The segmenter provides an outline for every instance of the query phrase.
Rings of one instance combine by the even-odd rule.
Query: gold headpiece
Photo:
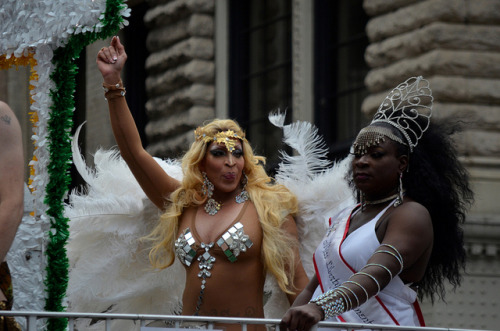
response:
[[[218,132],[214,135],[210,133],[205,132],[202,127],[198,127],[194,132],[196,140],[201,140],[207,143],[214,141],[219,144],[224,143],[229,152],[234,151],[235,147],[235,139],[238,139],[242,141],[246,141],[245,135],[239,135],[232,130],[229,130]]]

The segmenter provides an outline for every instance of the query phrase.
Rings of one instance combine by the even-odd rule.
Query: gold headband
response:
[[[353,145],[353,153],[356,155],[365,155],[370,147],[379,145],[386,137],[390,139],[403,145],[408,146],[403,140],[398,137],[388,128],[380,126],[371,125],[361,129]]]
[[[220,144],[224,143],[229,152],[234,151],[235,147],[235,139],[238,139],[242,141],[247,141],[244,135],[239,135],[232,130],[229,130],[218,132],[214,135],[210,133],[205,132],[204,128],[198,127],[194,132],[196,141],[203,140],[206,144],[213,141]]]

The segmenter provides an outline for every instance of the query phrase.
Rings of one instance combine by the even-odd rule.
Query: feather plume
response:
[[[159,217],[161,211],[147,198],[124,161],[116,150],[98,150],[94,157],[95,169],[89,169],[80,153],[77,144],[79,131],[78,129],[72,145],[75,165],[87,184],[80,191],[75,190],[70,194],[69,203],[65,208],[65,214],[70,220],[70,237],[67,247],[67,251],[70,262],[70,271],[67,294],[69,311],[86,312],[169,314],[179,313],[185,274],[179,262],[162,271],[153,270],[148,259],[149,247],[139,239],[150,233]],[[155,159],[169,175],[177,179],[182,179],[180,163],[176,161]],[[115,321],[112,330],[136,330],[137,326],[133,322]],[[77,327],[84,330],[102,329],[101,323],[91,324],[91,320],[79,320]]]
[[[276,180],[287,187],[298,198],[299,212],[295,219],[298,227],[302,261],[309,276],[314,275],[314,269],[312,261],[312,256],[317,246],[321,240],[328,226],[329,218],[345,208],[355,203],[353,193],[346,179],[352,157],[348,157],[341,161],[332,163],[327,159],[328,150],[323,138],[319,134],[317,128],[310,123],[301,121],[296,122],[289,125],[284,124],[285,114],[277,112],[269,116],[271,123],[283,129],[284,136],[283,141],[296,151],[292,156],[282,152],[282,160],[277,171]]]

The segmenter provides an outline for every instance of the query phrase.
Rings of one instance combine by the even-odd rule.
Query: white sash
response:
[[[359,307],[345,313],[332,320],[353,323],[397,325],[422,325],[423,323],[418,307],[414,307],[410,304],[415,300],[416,295],[414,291],[404,285],[399,277],[395,277],[390,284],[390,293],[384,293],[387,288],[376,296],[371,298]],[[315,297],[327,290],[337,287],[346,280],[355,272],[342,257],[340,247],[346,236],[348,229],[349,223],[353,209],[346,209],[330,221],[335,224],[328,231],[326,236],[318,247],[313,257],[316,274],[320,284],[313,295]],[[376,218],[380,217],[391,204],[387,208],[382,211]]]

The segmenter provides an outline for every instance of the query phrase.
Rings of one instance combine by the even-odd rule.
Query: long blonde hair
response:
[[[296,198],[282,185],[273,183],[272,179],[267,175],[263,167],[266,161],[264,157],[255,155],[248,141],[243,139],[244,171],[248,178],[246,188],[251,200],[255,205],[263,232],[262,256],[265,268],[275,276],[281,289],[288,293],[293,293],[294,287],[293,282],[297,241],[284,231],[282,226],[288,216],[294,216],[298,210]],[[204,204],[207,198],[201,191],[203,180],[199,167],[206,154],[208,144],[200,140],[195,140],[182,159],[183,180],[180,187],[171,194],[167,201],[168,205],[157,226],[147,238],[153,242],[149,257],[153,267],[161,269],[166,268],[173,264],[175,258],[174,251],[174,243],[177,237],[179,220],[185,208]],[[216,119],[201,128],[210,135],[227,130],[232,130],[240,136],[244,136],[243,132],[239,125],[233,120],[220,120]]]

